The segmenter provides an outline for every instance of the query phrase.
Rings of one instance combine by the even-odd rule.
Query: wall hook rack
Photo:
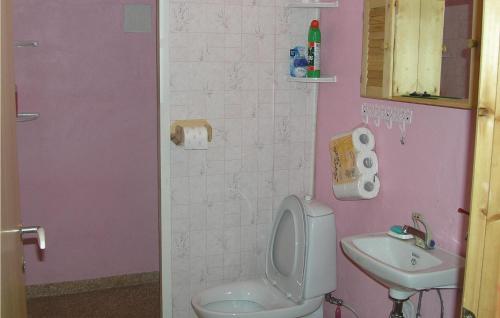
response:
[[[399,127],[401,136],[400,141],[403,146],[406,142],[407,130],[408,126],[412,123],[413,115],[413,111],[407,108],[391,107],[386,106],[377,104],[367,103],[363,103],[361,106],[361,114],[363,123],[368,124],[372,120],[375,126],[379,127],[381,121],[384,121],[387,128],[392,129],[394,123],[397,123]]]

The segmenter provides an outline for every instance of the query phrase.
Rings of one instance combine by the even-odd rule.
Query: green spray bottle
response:
[[[314,78],[320,78],[320,53],[321,33],[319,27],[319,20],[312,20],[309,30],[308,37],[308,60],[307,77]]]

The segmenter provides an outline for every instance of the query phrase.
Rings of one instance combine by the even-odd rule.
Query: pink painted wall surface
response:
[[[433,231],[434,238],[439,246],[463,255],[465,248],[466,217],[457,213],[457,208],[469,206],[469,192],[472,138],[473,132],[473,112],[469,111],[371,100],[360,97],[360,83],[363,0],[341,1],[338,9],[322,11],[321,29],[323,38],[322,49],[322,70],[337,74],[338,84],[320,84],[317,136],[316,179],[317,199],[330,205],[336,213],[338,240],[346,236],[363,233],[385,231],[393,224],[408,224],[411,220],[410,215],[413,210],[424,214]],[[400,145],[400,134],[397,125],[390,131],[382,123],[380,127],[370,126],[376,137],[376,150],[380,163],[381,192],[376,199],[364,201],[340,201],[334,198],[331,189],[331,175],[328,142],[333,135],[349,130],[361,123],[360,106],[363,102],[375,102],[390,106],[407,106],[413,110],[413,124],[409,127],[406,145]],[[364,274],[349,261],[338,246],[337,272],[338,284],[336,294],[354,307],[362,317],[387,317],[392,305],[388,298],[388,290]],[[423,317],[439,317],[439,303],[435,291],[423,295]],[[443,292],[445,304],[445,317],[457,317],[457,302],[461,296],[456,290],[447,290]],[[333,317],[333,308],[329,307],[327,317]],[[344,317],[354,317],[346,312]]]
[[[156,73],[155,60],[155,33],[123,33],[123,0],[91,1],[44,1],[18,0],[15,4],[15,40],[39,40],[39,48],[15,48],[16,74],[19,93],[20,112],[40,112],[41,117],[34,122],[18,123],[18,137],[22,215],[24,224],[44,225],[47,235],[47,250],[41,261],[33,244],[26,245],[27,284],[35,284],[93,278],[128,273],[154,271],[159,269],[158,230]],[[155,6],[155,0],[140,1]]]

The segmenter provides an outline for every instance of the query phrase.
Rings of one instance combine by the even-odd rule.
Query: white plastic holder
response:
[[[38,113],[18,113],[16,117],[16,122],[23,122],[32,121],[40,117],[40,114]]]
[[[400,141],[403,146],[406,141],[407,130],[408,126],[412,123],[413,117],[413,111],[408,108],[404,107],[391,107],[377,104],[367,103],[363,103],[361,106],[361,114],[363,123],[368,124],[372,120],[375,126],[379,127],[381,121],[384,121],[387,128],[392,129],[394,123],[398,124],[400,131]]]
[[[329,1],[308,0],[310,1],[305,0],[307,1],[296,1],[292,2],[287,5],[288,8],[335,8],[339,7],[339,0]]]
[[[336,83],[338,78],[334,75],[325,75],[318,78],[299,77],[295,77],[289,76],[288,79],[289,82],[293,82],[310,83]]]
[[[34,48],[39,46],[39,41],[29,40],[24,40],[22,41],[16,41],[15,43],[15,47],[20,48]]]

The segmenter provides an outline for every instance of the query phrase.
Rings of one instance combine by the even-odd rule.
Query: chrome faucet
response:
[[[412,218],[414,225],[413,227],[408,225],[403,225],[403,232],[406,234],[410,234],[414,235],[415,239],[415,245],[424,249],[433,249],[435,246],[435,242],[432,238],[430,227],[428,227],[424,220],[424,216],[419,213],[412,213]],[[420,228],[419,224],[423,224],[423,232]]]

